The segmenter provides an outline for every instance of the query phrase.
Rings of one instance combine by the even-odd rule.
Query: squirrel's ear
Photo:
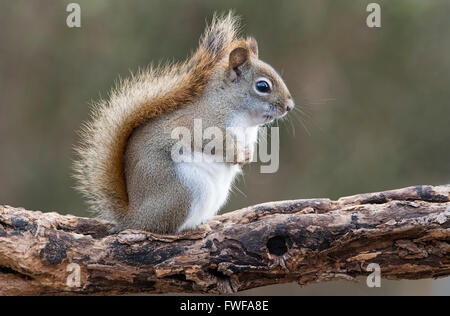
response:
[[[229,58],[229,64],[231,69],[235,70],[237,69],[248,61],[249,61],[249,52],[248,48],[242,47],[237,47],[230,53]]]
[[[251,37],[248,37],[247,40],[248,45],[251,51],[256,58],[258,58],[259,54],[258,44],[255,38]]]
[[[242,74],[242,70],[246,68],[242,66],[244,66],[250,62],[250,53],[249,48],[245,47],[239,46],[232,51],[229,56],[229,66],[232,78],[232,81],[239,80]]]

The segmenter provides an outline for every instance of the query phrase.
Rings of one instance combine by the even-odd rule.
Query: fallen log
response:
[[[0,295],[101,295],[139,293],[230,293],[267,285],[297,281],[301,285],[338,279],[353,280],[357,277],[370,275],[367,266],[371,263],[379,264],[382,278],[397,280],[406,279],[441,278],[450,275],[450,185],[436,186],[419,186],[378,193],[362,194],[336,200],[318,199],[272,202],[243,209],[215,217],[212,221],[196,230],[178,235],[165,236],[146,232],[128,230],[113,234],[114,224],[101,220],[27,210],[8,206],[0,206]]]

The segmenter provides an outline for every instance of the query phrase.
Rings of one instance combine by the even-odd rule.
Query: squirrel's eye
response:
[[[271,93],[272,89],[272,85],[271,82],[266,79],[260,79],[256,81],[255,85],[255,89],[257,93],[262,94],[267,94]]]

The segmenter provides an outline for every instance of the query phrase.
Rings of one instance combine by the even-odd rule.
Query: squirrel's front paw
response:
[[[253,161],[253,157],[254,153],[253,147],[245,147],[237,150],[236,150],[234,162],[235,165],[241,165],[241,166],[249,164]]]

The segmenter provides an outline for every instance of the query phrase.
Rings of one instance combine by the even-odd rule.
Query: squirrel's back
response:
[[[81,132],[81,143],[76,149],[78,157],[74,167],[75,171],[75,176],[79,183],[78,188],[86,198],[91,209],[103,218],[113,220],[127,212],[129,204],[124,172],[124,154],[128,140],[135,129],[153,118],[175,110],[191,103],[202,93],[214,69],[229,52],[237,41],[237,19],[231,14],[221,17],[215,17],[201,39],[199,47],[189,60],[184,63],[148,69],[122,82],[112,91],[108,100],[103,100],[94,106],[91,119],[84,126]]]

